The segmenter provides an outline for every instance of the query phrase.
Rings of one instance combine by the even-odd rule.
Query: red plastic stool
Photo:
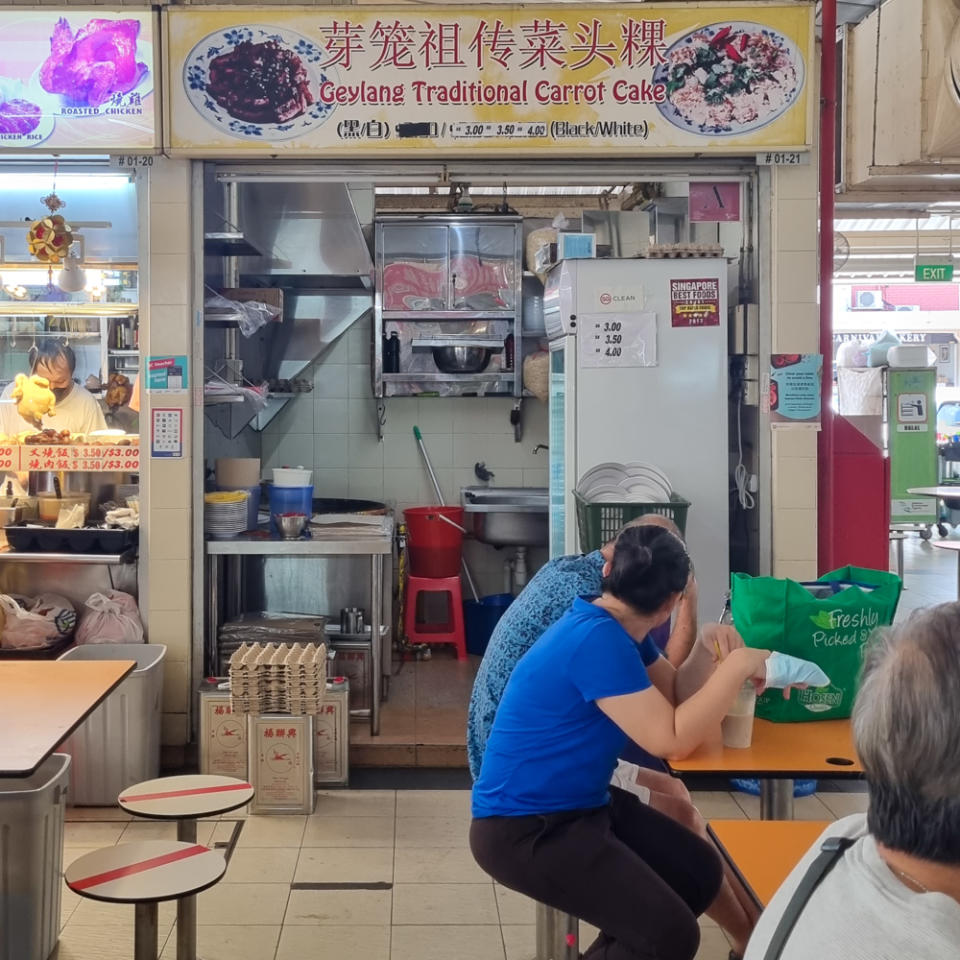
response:
[[[458,660],[467,660],[461,584],[459,577],[443,578],[439,579],[410,576],[407,580],[406,594],[405,631],[410,642],[432,644],[452,644],[456,646]],[[417,602],[420,594],[443,593],[447,598],[447,613],[445,622],[431,623],[417,622]]]

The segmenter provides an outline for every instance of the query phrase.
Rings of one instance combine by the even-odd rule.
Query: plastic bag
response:
[[[85,602],[79,625],[76,632],[76,643],[81,644],[110,643],[144,643],[144,632],[136,601],[131,595],[120,591],[109,591],[105,594],[97,593],[90,596]]]
[[[32,599],[20,596],[0,595],[0,605],[5,617],[0,644],[3,649],[41,649],[50,647],[72,636],[76,627],[76,612],[70,601],[58,595],[47,593]]]
[[[205,313],[214,315],[217,320],[237,322],[243,337],[248,338],[267,323],[276,319],[281,314],[277,307],[258,301],[241,302],[229,299],[219,294],[214,294],[206,299],[204,305]]]
[[[866,345],[869,367],[880,367],[887,364],[887,356],[889,349],[900,344],[899,339],[892,333],[888,331],[873,342]]]

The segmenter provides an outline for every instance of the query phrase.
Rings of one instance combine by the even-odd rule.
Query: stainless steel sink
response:
[[[545,546],[548,542],[548,489],[540,487],[493,487],[475,486],[461,488],[461,501],[465,512],[464,525],[479,541],[496,546]]]

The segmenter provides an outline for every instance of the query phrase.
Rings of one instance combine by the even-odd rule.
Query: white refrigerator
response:
[[[565,260],[551,270],[545,287],[544,312],[550,347],[549,431],[550,543],[551,557],[579,551],[574,487],[585,472],[600,463],[642,461],[658,467],[670,479],[674,492],[691,502],[686,525],[686,541],[698,575],[700,619],[716,619],[729,586],[729,527],[728,378],[726,262],[723,258],[592,260]]]

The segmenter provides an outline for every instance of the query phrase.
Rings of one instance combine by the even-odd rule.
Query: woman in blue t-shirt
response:
[[[676,707],[674,669],[649,639],[641,639],[670,616],[688,580],[690,562],[681,540],[659,527],[638,526],[622,533],[604,570],[603,593],[599,598],[578,598],[569,612],[542,635],[513,671],[497,713],[473,793],[472,851],[478,863],[496,880],[532,898],[597,926],[602,933],[583,957],[610,960],[691,960],[699,944],[698,916],[713,902],[723,877],[719,855],[709,843],[630,794],[610,786],[611,775],[628,738],[657,757],[688,755],[717,728],[746,679],[762,685],[769,651],[742,648],[731,650],[699,691]]]

